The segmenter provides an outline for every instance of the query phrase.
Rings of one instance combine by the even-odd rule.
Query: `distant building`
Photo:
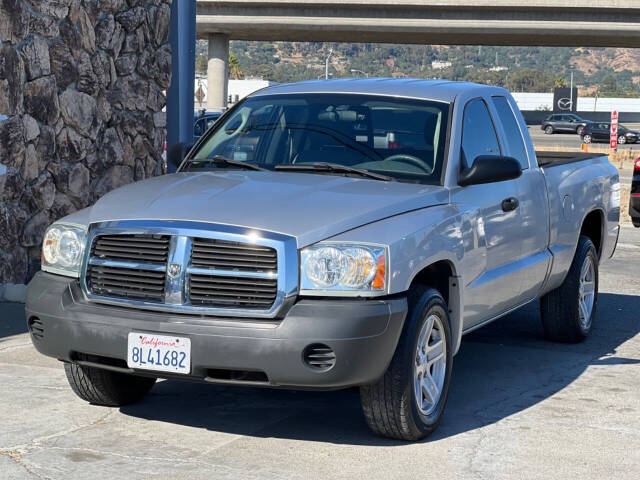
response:
[[[494,66],[489,69],[489,71],[495,72],[506,71],[508,70],[508,68],[504,66]]]
[[[233,104],[244,98],[250,94],[256,91],[273,85],[277,85],[277,82],[260,79],[244,79],[242,80],[229,80],[228,94],[229,96],[229,104]]]
[[[588,97],[578,97],[577,108],[578,112],[610,112],[615,109],[620,112],[640,112],[640,98]],[[514,92],[512,94],[520,110],[526,111],[553,110],[553,93],[522,93]]]
[[[228,87],[228,104],[231,105],[236,103],[250,94],[256,91],[278,83],[261,79],[244,79],[242,80],[229,80]],[[207,104],[207,76],[196,76],[194,87],[194,101],[196,109],[206,108]]]
[[[446,61],[432,61],[431,66],[432,69],[437,70],[442,70],[448,68],[452,66],[452,62]]]

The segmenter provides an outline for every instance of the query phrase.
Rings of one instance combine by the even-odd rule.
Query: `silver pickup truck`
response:
[[[42,269],[29,285],[26,313],[33,343],[40,352],[63,361],[70,385],[81,398],[96,404],[116,406],[141,400],[158,378],[202,380],[211,383],[313,389],[359,387],[365,419],[374,433],[414,441],[434,431],[444,412],[453,363],[463,335],[539,298],[545,335],[552,341],[577,342],[589,335],[596,312],[599,263],[614,254],[619,229],[620,195],[617,171],[603,155],[535,153],[526,125],[511,95],[505,89],[445,81],[373,79],[297,83],[266,88],[252,95],[229,110],[183,159],[176,173],[125,186],[104,196],[92,207],[58,221],[49,228],[44,239]]]

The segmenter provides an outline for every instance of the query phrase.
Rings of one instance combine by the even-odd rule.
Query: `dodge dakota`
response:
[[[620,195],[617,171],[604,156],[576,153],[536,153],[524,121],[511,95],[502,88],[437,80],[365,79],[310,82],[274,86],[255,93],[228,110],[182,159],[176,173],[125,186],[102,197],[95,205],[53,223],[44,235],[41,270],[29,284],[26,312],[32,341],[40,353],[62,360],[71,387],[84,401],[115,407],[140,400],[159,378],[196,380],[221,384],[312,389],[359,387],[365,420],[376,434],[406,440],[418,440],[435,430],[445,410],[454,357],[465,334],[539,298],[545,336],[552,341],[579,342],[588,335],[596,318],[599,264],[614,254],[619,229]]]

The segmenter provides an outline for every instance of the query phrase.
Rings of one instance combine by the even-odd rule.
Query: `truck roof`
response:
[[[250,96],[261,96],[277,94],[312,93],[348,93],[395,96],[440,101],[449,103],[454,101],[460,93],[472,90],[496,89],[497,88],[468,82],[458,82],[440,79],[392,78],[373,78],[361,79],[314,80],[271,86],[254,93]]]

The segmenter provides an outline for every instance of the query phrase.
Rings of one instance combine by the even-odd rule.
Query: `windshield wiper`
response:
[[[384,181],[395,181],[395,178],[389,176],[372,172],[368,170],[331,163],[317,162],[312,164],[290,165],[278,165],[274,168],[279,171],[299,171],[322,172],[329,172],[351,174],[360,175],[358,176]]]
[[[213,164],[217,166],[222,168],[227,167],[237,167],[242,168],[247,170],[262,171],[270,171],[257,165],[251,164],[241,161],[233,160],[219,155],[215,155],[212,159],[193,159],[190,163],[202,162],[208,164]]]

